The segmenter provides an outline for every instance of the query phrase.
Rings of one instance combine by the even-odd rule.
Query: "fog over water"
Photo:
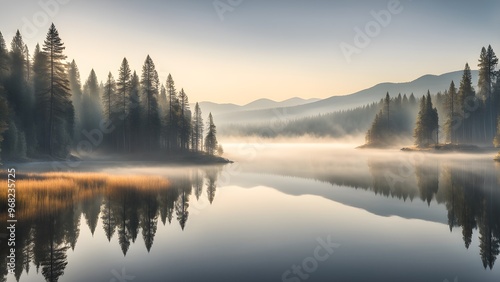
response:
[[[496,265],[500,247],[500,165],[492,160],[494,154],[440,154],[403,152],[397,149],[375,150],[354,148],[356,143],[319,143],[287,142],[264,143],[254,139],[252,143],[223,143],[226,157],[233,160],[232,164],[216,166],[181,166],[150,162],[83,161],[73,172],[44,173],[52,168],[35,164],[19,165],[19,208],[22,215],[18,228],[19,256],[18,275],[21,281],[71,281],[108,281],[114,277],[111,271],[126,268],[126,273],[141,281],[294,281],[298,274],[286,271],[311,257],[320,240],[328,240],[336,244],[335,251],[313,271],[307,273],[310,281],[440,281],[457,279],[461,281],[498,281],[500,268]],[[14,276],[7,276],[7,282],[15,281]]]

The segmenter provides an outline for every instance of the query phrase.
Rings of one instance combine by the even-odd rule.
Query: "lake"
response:
[[[74,166],[73,172],[51,172],[53,166],[45,164],[17,165],[17,197],[16,254],[15,275],[7,274],[6,261],[0,269],[2,281],[99,281],[112,282],[135,281],[434,281],[500,281],[500,265],[495,265],[500,249],[500,164],[493,162],[491,154],[434,155],[425,153],[406,153],[395,150],[354,150],[351,145],[310,144],[255,144],[225,144],[226,155],[236,163],[223,166],[195,167],[177,167],[152,163],[85,162]],[[1,254],[3,260],[9,255],[3,236]],[[7,221],[6,209],[2,204],[1,216],[2,224]]]

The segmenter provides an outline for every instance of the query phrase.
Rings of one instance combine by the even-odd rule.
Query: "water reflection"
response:
[[[264,174],[270,171],[278,175],[313,179],[329,183],[335,186],[343,186],[370,191],[377,195],[399,199],[403,201],[414,201],[416,197],[425,202],[430,206],[433,201],[446,207],[450,232],[455,228],[461,228],[465,247],[469,249],[475,229],[479,231],[479,244],[481,260],[485,269],[492,269],[500,252],[500,165],[492,161],[489,156],[436,156],[425,154],[409,155],[405,153],[395,152],[391,155],[376,153],[369,153],[364,157],[363,153],[348,151],[338,153],[337,157],[332,157],[320,150],[316,151],[310,150],[307,155],[301,152],[299,156],[291,155],[285,162],[275,158],[269,162],[273,166],[246,164],[245,169]],[[302,163],[305,165],[293,165]]]
[[[496,259],[499,254],[500,246],[500,184],[496,170],[492,170],[493,164],[445,162],[433,162],[414,166],[415,176],[400,174],[400,165],[377,161],[372,161],[369,166],[373,177],[373,186],[366,188],[387,196],[396,197],[404,200],[408,199],[412,200],[418,194],[421,200],[429,204],[434,200],[438,203],[445,205],[448,212],[448,223],[451,232],[453,228],[461,228],[465,247],[469,248],[472,241],[472,236],[475,229],[479,229],[480,253],[484,268],[493,268]]]
[[[16,251],[16,279],[19,280],[23,273],[33,271],[32,267],[48,281],[58,281],[63,275],[68,263],[68,251],[77,245],[81,225],[87,225],[92,235],[101,227],[108,242],[116,238],[122,253],[126,257],[130,248],[138,239],[143,241],[148,252],[152,250],[159,225],[171,224],[176,221],[183,230],[188,226],[190,206],[190,200],[200,200],[204,197],[213,204],[217,190],[217,183],[222,168],[206,168],[202,169],[186,169],[176,175],[164,176],[128,176],[99,173],[48,173],[21,175],[18,184],[19,194],[17,200],[19,222],[17,226]],[[399,199],[404,202],[423,201],[429,205],[436,203],[446,208],[449,230],[461,228],[465,248],[469,248],[473,241],[473,233],[478,230],[480,256],[484,268],[493,269],[500,250],[500,166],[488,162],[478,161],[462,162],[438,159],[426,162],[404,163],[396,159],[367,158],[365,166],[357,165],[357,173],[342,173],[348,166],[338,170],[339,163],[307,163],[302,166],[273,165],[273,174],[313,179],[339,186],[344,186],[371,192],[375,195]],[[0,269],[1,280],[6,282],[7,272],[6,261]],[[0,215],[2,222],[6,221],[6,211],[3,206]],[[4,261],[7,256],[7,249],[2,248],[0,256]],[[266,166],[261,166],[259,171],[266,172]],[[301,191],[307,192],[307,187],[300,187]]]
[[[148,253],[153,246],[159,220],[164,224],[171,223],[174,213],[182,229],[186,226],[189,216],[189,197],[195,188],[197,198],[201,195],[204,183],[207,183],[207,195],[211,203],[215,196],[215,188],[220,168],[211,168],[200,171],[196,169],[191,175],[167,177],[167,178],[147,176],[118,176],[88,173],[49,173],[34,175],[18,175],[17,191],[24,191],[17,196],[18,223],[16,233],[16,258],[15,277],[18,282],[24,270],[29,274],[32,263],[36,268],[36,272],[42,274],[46,281],[58,281],[68,264],[67,253],[69,249],[74,250],[80,233],[80,218],[83,217],[93,236],[101,218],[101,225],[109,242],[113,236],[117,236],[120,247],[125,257],[131,244],[135,243],[140,233],[147,249]],[[6,281],[7,273],[7,261],[1,267],[1,281]],[[7,249],[2,247],[0,255],[4,261],[7,256]],[[1,211],[3,223],[7,219],[4,207]]]

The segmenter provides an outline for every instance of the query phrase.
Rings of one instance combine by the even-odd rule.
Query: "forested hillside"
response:
[[[390,99],[389,93],[384,101],[384,106],[374,120],[371,128],[367,133],[366,140],[368,145],[376,146],[393,145],[400,136],[409,137],[413,134],[415,145],[422,147],[441,143],[464,144],[471,144],[483,146],[500,146],[500,84],[499,73],[496,69],[498,60],[492,48],[488,45],[488,48],[482,48],[479,60],[479,80],[476,92],[473,82],[470,66],[467,62],[457,90],[454,80],[450,82],[449,88],[432,96],[430,92],[419,100],[419,110],[414,102],[408,109],[397,99]],[[401,127],[402,120],[408,120],[412,118],[416,118],[415,128],[409,127]]]
[[[205,151],[212,155],[220,151],[216,135],[216,127],[212,118],[205,127],[200,107],[196,104],[194,114],[190,109],[188,96],[185,90],[176,88],[173,77],[169,75],[165,84],[161,83],[152,58],[148,54],[140,74],[130,68],[128,61],[125,57],[119,66],[117,79],[110,71],[101,83],[93,69],[83,85],[75,59],[69,63],[64,53],[65,47],[57,29],[52,24],[42,45],[37,45],[32,55],[18,30],[9,48],[0,32],[0,146],[2,158],[11,160],[28,159],[64,159],[74,152],[79,155],[91,153],[95,151],[126,154],[141,152],[170,152]],[[207,128],[205,139],[203,132]]]
[[[413,142],[420,147],[438,143],[471,144],[488,147],[493,145],[500,147],[500,84],[499,73],[496,69],[498,60],[492,48],[489,46],[481,50],[478,66],[479,70],[478,85],[474,86],[474,79],[469,64],[466,64],[457,87],[454,80],[449,82],[449,87],[436,93],[424,93],[396,94],[387,92],[386,97],[379,102],[349,110],[290,120],[280,116],[280,112],[275,110],[274,117],[266,123],[256,123],[244,125],[238,124],[230,124],[221,128],[221,134],[232,136],[255,136],[267,138],[282,137],[295,137],[308,135],[315,137],[343,137],[349,135],[365,134],[367,147],[381,147],[394,146]]]
[[[381,103],[372,103],[372,104],[354,109],[291,120],[280,120],[277,118],[266,123],[248,124],[249,125],[231,124],[220,128],[220,133],[227,136],[254,136],[267,138],[282,137],[295,137],[307,135],[317,137],[343,137],[347,135],[355,135],[364,134],[382,105]]]

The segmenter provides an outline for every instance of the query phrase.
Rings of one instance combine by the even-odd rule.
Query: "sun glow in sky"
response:
[[[163,83],[171,72],[178,88],[185,88],[191,102],[202,101],[243,104],[261,98],[284,100],[292,97],[319,98],[348,94],[370,87],[381,82],[403,82],[413,80],[424,74],[440,74],[461,69],[467,61],[475,68],[481,47],[489,44],[500,53],[500,38],[497,33],[500,22],[500,1],[468,1],[444,0],[440,1],[382,0],[365,1],[289,0],[272,1],[258,0],[216,0],[121,1],[45,0],[24,1],[2,1],[0,12],[0,30],[9,44],[16,30],[20,29],[30,50],[34,50],[36,43],[42,44],[51,22],[55,24],[66,47],[66,54],[69,60],[75,59],[80,69],[83,84],[93,67],[99,78],[103,81],[110,70],[116,78],[122,58],[126,56],[132,67],[140,74],[144,60],[148,54],[153,58]],[[355,47],[351,56],[339,46]]]

